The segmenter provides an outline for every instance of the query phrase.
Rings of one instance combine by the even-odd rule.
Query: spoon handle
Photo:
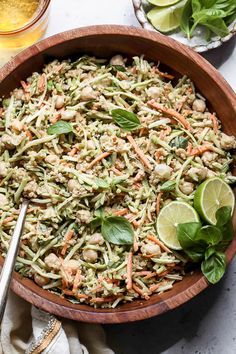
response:
[[[29,202],[28,200],[24,200],[21,206],[20,212],[17,221],[11,240],[10,244],[4,264],[2,270],[0,277],[0,321],[1,321],[4,313],[8,292],[11,280],[12,273],[14,269],[16,257],[17,257],[20,239],[23,229],[27,210]]]

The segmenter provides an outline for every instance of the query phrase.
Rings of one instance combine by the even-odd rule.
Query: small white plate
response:
[[[221,39],[219,36],[212,36],[210,42],[206,41],[205,36],[204,29],[199,27],[194,33],[194,35],[189,41],[183,32],[179,30],[179,31],[172,33],[167,35],[175,40],[180,42],[190,47],[198,52],[204,52],[214,48],[218,47],[231,38],[236,32],[236,19],[229,25],[229,34]],[[143,28],[150,30],[157,31],[148,20],[146,14],[151,9],[153,5],[152,5],[146,0],[132,0],[136,16]]]

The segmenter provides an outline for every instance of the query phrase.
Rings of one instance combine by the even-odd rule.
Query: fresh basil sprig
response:
[[[73,131],[73,129],[70,123],[66,122],[62,120],[59,120],[54,124],[48,127],[47,132],[50,135],[52,135],[57,134],[55,135],[65,134],[69,133]]]
[[[134,231],[132,226],[128,220],[123,217],[115,216],[106,216],[103,210],[96,211],[96,218],[92,220],[91,225],[92,228],[95,229],[101,225],[101,232],[104,239],[113,244],[118,245],[132,245],[134,238]]]
[[[201,266],[202,271],[210,283],[214,284],[222,278],[226,268],[226,259],[223,252],[233,237],[232,214],[232,210],[230,206],[225,206],[218,209],[215,215],[217,221],[216,225],[206,225],[202,226],[200,222],[195,222],[180,224],[177,227],[177,236],[181,246],[188,257],[194,262],[198,262],[202,261]]]
[[[236,4],[235,0],[188,0],[185,5],[182,13],[180,26],[182,31],[186,33],[188,38],[191,38],[193,32],[198,25],[204,26],[206,28],[207,40],[211,36],[211,32],[221,37],[226,36],[229,32],[227,27],[236,17]]]
[[[188,144],[188,139],[181,136],[178,136],[176,137],[170,141],[169,145],[171,146],[169,147],[175,148],[173,147],[180,148],[186,149],[186,148]]]
[[[141,127],[141,123],[139,119],[136,114],[133,113],[123,109],[115,109],[111,111],[111,114],[113,119],[122,129],[126,131],[130,131],[135,130]]]

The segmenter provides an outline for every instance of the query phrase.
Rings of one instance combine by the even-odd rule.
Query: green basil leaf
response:
[[[99,218],[101,218],[101,219],[105,217],[105,213],[104,208],[100,207],[102,208],[100,208],[96,210],[95,209],[94,215]]]
[[[192,0],[191,2],[193,15],[195,12],[199,12],[201,10],[202,6],[200,1],[198,0]]]
[[[126,70],[125,66],[121,65],[112,65],[112,69],[113,68],[117,71],[125,72]]]
[[[211,256],[217,252],[215,247],[211,247],[213,246],[209,247],[208,247],[205,252],[205,260],[206,260],[211,257]]]
[[[198,232],[201,228],[201,223],[197,222],[189,222],[191,223],[186,223],[178,224],[177,229],[177,234],[178,240],[182,248],[185,250],[189,248],[195,247],[200,242],[196,241],[196,236]]]
[[[113,119],[120,127],[126,131],[130,131],[135,130],[141,127],[141,124],[139,119],[136,114],[133,113],[125,110],[123,109],[115,109],[111,111],[111,114]]]
[[[188,144],[188,139],[181,136],[178,136],[176,137],[170,141],[169,145],[173,148],[173,147],[186,149],[186,148]]]
[[[185,254],[194,262],[197,263],[203,260],[204,259],[205,247],[201,246],[196,246],[193,248],[191,248],[184,250]]]
[[[190,31],[193,23],[192,18],[192,0],[188,0],[185,5],[182,12],[180,24],[180,27],[183,32],[186,33],[187,37],[190,38]]]
[[[174,190],[176,185],[176,181],[168,181],[164,183],[161,185],[161,186],[160,190],[163,191],[170,191]]]
[[[59,121],[52,125],[48,127],[47,132],[50,135],[52,135],[57,134],[55,135],[65,134],[69,133],[73,131],[73,129],[70,123],[66,122],[62,120],[59,120]]]
[[[134,231],[131,224],[123,217],[111,217],[113,216],[103,219],[102,224],[101,231],[104,238],[105,239],[109,242],[118,245],[129,245],[133,244],[134,235]]]
[[[224,18],[224,21],[227,27],[228,26],[236,19],[236,10],[235,12],[229,15],[226,15],[228,16]]]
[[[209,18],[205,21],[207,22],[202,23],[205,27],[209,28],[212,32],[221,37],[223,37],[229,34],[229,31],[223,19],[222,18],[218,18],[212,19]]]
[[[90,224],[91,228],[94,229],[99,228],[97,227],[101,226],[102,222],[102,218],[98,217],[97,217],[93,219]]]
[[[223,236],[223,240],[222,242],[227,246],[230,242],[231,241],[232,241],[234,234],[232,219],[230,219],[225,225],[221,227],[222,232]]]
[[[211,245],[215,245],[219,243],[222,240],[223,236],[221,231],[218,227],[211,225],[205,225],[207,226],[203,226],[198,232],[197,235],[197,239],[205,241],[207,244]]]
[[[225,225],[230,221],[232,213],[232,208],[229,206],[223,206],[216,211],[215,216],[217,221],[216,225],[217,227],[221,227]]]
[[[193,14],[192,16],[195,22],[198,22],[203,24],[208,23],[208,20],[216,19],[225,17],[226,14],[225,11],[218,9],[212,8],[208,8],[210,9],[204,9],[200,11]]]
[[[226,268],[226,257],[224,253],[220,252],[215,252],[208,258],[202,262],[201,267],[202,272],[209,282],[213,284],[217,283],[223,276],[225,272]]]

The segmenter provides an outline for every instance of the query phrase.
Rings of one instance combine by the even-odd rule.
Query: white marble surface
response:
[[[132,324],[105,326],[109,342],[117,354],[236,354],[236,259],[231,264],[225,277],[219,284],[210,288],[188,303],[180,308],[156,318]],[[98,24],[122,24],[136,26],[140,26],[134,15],[131,0],[52,0],[50,22],[46,36],[77,27]],[[236,91],[236,37],[223,46],[206,54],[204,56],[216,66],[230,84]],[[0,60],[5,54],[0,51]]]

